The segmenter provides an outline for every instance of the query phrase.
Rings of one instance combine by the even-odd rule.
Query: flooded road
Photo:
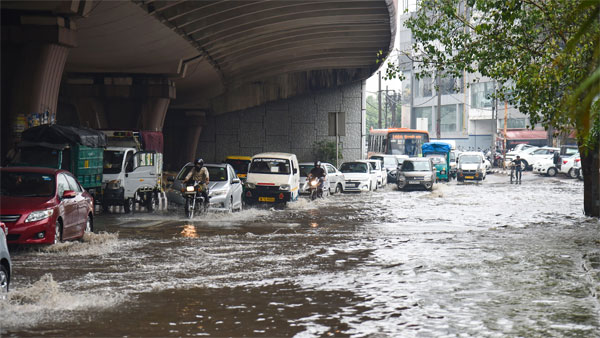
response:
[[[232,214],[208,214],[189,221],[175,212],[96,215],[95,233],[80,242],[69,242],[50,247],[12,250],[14,273],[10,295],[0,302],[0,335],[5,336],[289,336],[305,337],[326,336],[419,337],[465,336],[482,337],[600,337],[600,221],[582,216],[583,185],[580,181],[561,178],[541,178],[527,172],[521,185],[509,185],[505,176],[492,175],[481,184],[441,184],[432,192],[419,191],[401,192],[392,187],[368,194],[345,194],[312,203],[302,199],[281,210],[252,209]]]

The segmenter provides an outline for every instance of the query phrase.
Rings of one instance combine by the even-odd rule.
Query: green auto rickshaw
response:
[[[445,180],[447,183],[450,179],[450,156],[451,146],[449,143],[438,141],[434,141],[432,142],[424,143],[422,146],[422,153],[423,157],[427,157],[431,158],[436,170],[436,174],[437,180]]]

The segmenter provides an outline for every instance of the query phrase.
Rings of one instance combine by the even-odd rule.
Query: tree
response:
[[[492,78],[502,85],[497,92],[497,97],[502,100],[506,99],[529,117],[532,124],[541,123],[546,129],[553,128],[558,132],[575,131],[581,155],[584,178],[584,211],[586,215],[600,217],[600,172],[599,168],[600,134],[600,0],[420,0],[419,9],[405,24],[411,29],[415,41],[411,58],[425,70],[442,72],[448,76],[460,77],[463,72],[476,73]],[[387,77],[401,77],[397,67],[388,62]]]

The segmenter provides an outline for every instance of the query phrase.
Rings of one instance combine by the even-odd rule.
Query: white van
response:
[[[479,181],[484,180],[486,176],[485,159],[482,152],[462,152],[458,158],[457,165],[457,182],[463,182],[466,180],[472,180]]]
[[[247,204],[262,203],[285,203],[289,201],[297,200],[299,193],[299,186],[300,178],[299,167],[296,155],[288,153],[281,153],[274,152],[270,153],[262,153],[253,156],[250,165],[245,186],[244,200]]]

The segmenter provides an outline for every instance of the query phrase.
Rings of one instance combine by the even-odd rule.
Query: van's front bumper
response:
[[[477,172],[468,172],[458,171],[457,174],[457,180],[461,181],[465,180],[469,180],[480,181],[484,179],[483,173]]]
[[[262,203],[285,203],[291,201],[292,197],[292,193],[290,191],[286,191],[271,189],[266,189],[262,187],[258,187],[253,189],[246,188],[244,194],[244,198],[245,202],[249,204]]]

